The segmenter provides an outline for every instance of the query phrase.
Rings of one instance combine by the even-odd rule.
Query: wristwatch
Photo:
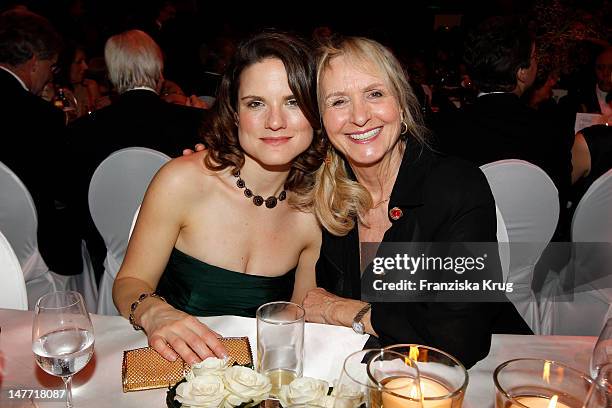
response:
[[[356,314],[353,320],[352,325],[353,330],[358,334],[363,335],[365,332],[365,326],[362,321],[361,321],[364,315],[370,310],[371,306],[372,305],[368,303]]]

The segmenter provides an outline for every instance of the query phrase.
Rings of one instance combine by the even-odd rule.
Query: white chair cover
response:
[[[0,189],[2,193],[0,197],[0,228],[10,243],[20,263],[26,284],[29,309],[33,309],[38,298],[50,292],[61,290],[73,290],[78,291],[83,295],[88,311],[95,312],[97,303],[97,288],[92,266],[84,241],[82,243],[83,272],[79,275],[71,276],[63,276],[50,271],[38,249],[37,236],[38,221],[35,206],[30,194],[19,178],[6,166],[0,162]]]
[[[104,266],[105,270],[100,285],[97,314],[119,315],[112,299],[112,287],[127,249],[128,236],[135,212],[141,203],[147,188],[151,180],[160,167],[170,159],[167,155],[151,149],[139,147],[133,147],[120,150],[112,154],[100,164],[93,176],[90,184],[88,197],[90,210],[93,220],[105,243],[107,250]]]
[[[25,281],[19,262],[10,244],[3,234],[0,231],[0,308],[24,310],[28,310],[28,302]]]
[[[508,277],[509,270],[510,264],[510,255],[509,240],[505,222],[501,213],[499,209],[496,204],[496,216],[497,226],[496,235],[498,243],[498,248],[500,260],[503,276],[504,281],[506,281]]]
[[[0,189],[1,193],[0,204],[0,228],[11,245],[19,261],[26,284],[29,309],[33,309],[38,299],[47,293],[59,290],[56,278],[61,278],[49,270],[38,249],[37,236],[38,223],[36,210],[30,194],[19,178],[4,164],[0,162]]]
[[[552,237],[558,221],[559,213],[559,203],[557,190],[549,176],[538,167],[526,161],[511,159],[491,163],[481,166],[490,186],[498,208],[502,215],[510,244],[510,265],[507,281],[513,283],[513,292],[506,294],[535,334],[540,334],[541,329],[539,309],[536,297],[531,287],[535,265]]]
[[[139,205],[134,215],[128,237],[128,239],[131,239],[132,234],[135,227],[135,225],[137,221],[140,209],[140,205]]]
[[[612,251],[608,251],[612,242],[612,170],[609,170],[592,184],[579,202],[572,220],[572,261],[568,267],[561,272],[561,278],[547,283],[546,288],[551,301],[542,322],[548,329],[548,334],[573,335],[598,335],[608,318],[612,317],[612,255]],[[564,294],[562,285],[567,279],[571,279],[568,289],[574,289],[572,294]],[[580,243],[607,243],[610,245],[585,245]]]
[[[0,228],[13,248],[21,266],[28,294],[28,306],[30,310],[34,309],[37,299],[50,292],[61,290],[75,290],[82,294],[88,311],[95,312],[98,301],[98,296],[93,269],[84,240],[81,244],[81,253],[83,264],[82,274],[70,276],[59,275],[49,269],[38,249],[38,240],[37,236],[38,224],[38,218],[35,207],[29,192],[19,178],[4,164],[0,163],[0,189],[2,193],[0,200]]]

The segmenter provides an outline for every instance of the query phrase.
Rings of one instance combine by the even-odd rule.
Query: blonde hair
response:
[[[422,145],[426,145],[426,133],[418,101],[409,84],[405,73],[399,61],[388,49],[376,41],[361,37],[346,37],[339,39],[332,39],[329,43],[320,45],[317,66],[317,88],[319,109],[323,112],[324,106],[324,96],[321,88],[322,78],[332,59],[340,56],[344,56],[359,67],[368,68],[373,66],[381,75],[396,98],[401,111],[402,121],[402,134],[398,147],[403,154],[407,137],[413,137]],[[330,145],[325,162],[315,173],[315,185],[308,198],[312,209],[322,226],[334,235],[341,236],[345,235],[354,228],[356,218],[363,222],[363,217],[373,206],[372,198],[368,190],[359,183],[349,178],[346,159]]]
[[[163,56],[160,48],[150,36],[141,30],[130,30],[111,37],[107,40],[104,52],[106,64],[108,68],[110,80],[120,94],[135,87],[144,86],[156,89],[162,77],[163,67]]]

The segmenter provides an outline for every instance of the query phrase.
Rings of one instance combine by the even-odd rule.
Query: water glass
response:
[[[257,331],[257,371],[271,378],[272,386],[271,395],[277,396],[282,385],[287,385],[297,377],[301,377],[303,372],[305,310],[300,306],[290,302],[279,301],[265,304],[259,307],[256,313]]]
[[[606,323],[599,336],[593,351],[590,362],[590,373],[592,378],[597,378],[601,366],[608,363],[612,363],[612,317]]]
[[[420,382],[424,408],[461,408],[469,379],[467,371],[460,361],[451,355],[441,350],[427,346],[415,344],[400,344],[387,347],[386,349],[398,352],[414,361],[419,370]]]
[[[334,408],[351,408],[358,407],[363,404],[367,408],[422,408],[419,380],[419,372],[413,361],[398,353],[382,349],[365,349],[351,354],[345,359],[340,376],[331,394]]]
[[[40,298],[36,304],[32,332],[32,348],[35,359],[39,367],[49,374],[61,377],[65,383],[66,395],[66,404],[68,408],[72,407],[71,379],[73,375],[85,367],[92,357],[94,349],[94,336],[92,323],[86,310],[83,299],[78,292],[70,291],[48,293]]]

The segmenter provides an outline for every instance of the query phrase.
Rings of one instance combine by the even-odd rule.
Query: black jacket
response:
[[[78,205],[81,223],[86,231],[87,241],[97,275],[101,270],[101,263],[104,258],[106,250],[103,242],[90,217],[88,205],[88,191],[90,180],[97,167],[113,152],[128,147],[147,147],[164,153],[172,157],[180,156],[184,148],[191,148],[200,141],[199,132],[204,111],[200,109],[176,105],[165,102],[155,92],[148,90],[132,90],[124,93],[111,105],[78,119],[69,126],[69,136],[70,146],[74,159],[74,200]]]
[[[75,220],[74,206],[69,197],[72,186],[68,181],[72,163],[67,153],[65,118],[63,112],[39,97],[25,90],[15,77],[4,70],[0,70],[0,87],[2,94],[0,105],[0,161],[9,167],[22,181],[32,196],[38,216],[38,244],[41,255],[51,270],[59,274],[70,275],[78,274],[82,272],[81,251],[81,233]]]
[[[474,104],[467,106],[462,110],[439,120],[434,126],[440,142],[440,149],[446,153],[463,158],[479,166],[492,162],[505,159],[521,159],[534,164],[543,169],[553,181],[559,192],[560,206],[560,224],[556,236],[558,240],[566,237],[567,227],[567,203],[570,197],[571,183],[571,148],[573,144],[573,127],[569,127],[561,118],[550,118],[524,105],[516,94],[508,93],[482,95]]]
[[[397,220],[390,219],[392,225],[385,235],[382,242],[496,242],[496,217],[494,200],[484,175],[475,167],[461,160],[441,157],[413,142],[409,142],[390,198],[389,209],[399,207],[404,215]],[[401,343],[416,343],[430,345],[446,351],[460,359],[466,367],[470,367],[488,354],[492,333],[501,308],[512,304],[474,303],[376,303],[372,304],[371,321],[382,345]],[[339,237],[324,231],[320,256],[316,269],[318,286],[341,296],[356,299],[361,297],[358,230],[356,226],[347,236]],[[520,318],[512,306],[513,313]]]

